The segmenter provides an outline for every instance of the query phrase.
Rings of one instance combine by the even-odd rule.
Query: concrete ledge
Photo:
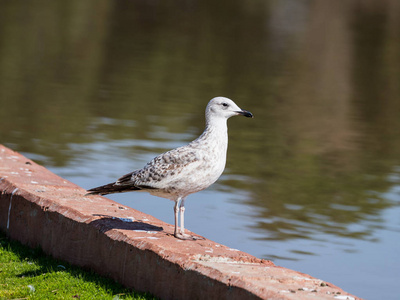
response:
[[[270,261],[259,259],[246,253],[219,244],[209,240],[193,241],[182,241],[172,237],[174,227],[153,217],[100,196],[84,197],[85,190],[54,174],[18,153],[0,145],[0,229],[11,237],[33,247],[40,246],[46,253],[74,264],[94,270],[136,290],[149,292],[162,299],[358,299],[335,286],[302,273],[276,266]]]

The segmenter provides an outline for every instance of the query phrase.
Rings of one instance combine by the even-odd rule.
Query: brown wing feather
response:
[[[120,177],[116,182],[93,188],[88,190],[88,195],[94,195],[98,194],[101,195],[147,189],[157,189],[157,183],[167,176],[174,175],[183,167],[200,160],[194,151],[183,151],[181,147],[176,149],[166,152],[156,157],[151,161],[142,169],[131,172]]]

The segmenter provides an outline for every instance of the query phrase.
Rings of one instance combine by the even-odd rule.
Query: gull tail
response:
[[[86,196],[91,195],[105,195],[115,193],[127,192],[131,191],[140,190],[142,189],[135,186],[120,185],[115,182],[114,183],[110,183],[105,185],[93,188],[88,190],[88,193],[84,195]]]

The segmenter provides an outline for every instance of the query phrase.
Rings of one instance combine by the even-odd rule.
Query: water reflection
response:
[[[307,261],[332,254],[327,249],[340,254],[339,261],[356,252],[360,257],[366,249],[380,244],[378,251],[396,247],[400,225],[391,212],[398,210],[400,152],[399,51],[400,6],[397,1],[383,0],[321,1],[232,1],[222,4],[206,1],[153,2],[145,1],[73,1],[52,1],[44,8],[32,2],[0,1],[0,142],[35,159],[79,184],[96,174],[96,186],[100,175],[105,182],[142,165],[156,154],[183,144],[197,137],[203,129],[205,104],[214,96],[221,95],[233,98],[239,105],[256,113],[253,122],[229,120],[230,146],[226,173],[209,192],[220,204],[199,202],[210,216],[216,211],[225,209],[225,217],[215,217],[214,222],[230,224],[225,243],[236,243],[244,250],[266,258],[276,258],[276,262]],[[325,271],[321,276],[339,285],[344,278]],[[199,214],[192,230],[203,230],[205,221]],[[352,278],[345,278],[354,285],[349,290],[358,286]],[[232,217],[243,221],[235,227]],[[205,236],[213,236],[211,229]],[[386,265],[382,256],[379,261]]]

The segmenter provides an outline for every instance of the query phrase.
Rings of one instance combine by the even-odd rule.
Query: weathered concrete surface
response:
[[[101,274],[109,276],[127,286],[140,291],[147,291],[163,299],[344,299],[356,298],[333,285],[299,272],[276,266],[270,261],[259,259],[246,253],[225,246],[206,239],[198,241],[182,241],[173,237],[173,226],[165,223],[153,217],[100,196],[84,197],[85,190],[61,178],[21,155],[5,147],[0,144],[0,229],[6,232],[12,238],[34,247],[39,246],[48,254],[80,266],[90,268]]]

